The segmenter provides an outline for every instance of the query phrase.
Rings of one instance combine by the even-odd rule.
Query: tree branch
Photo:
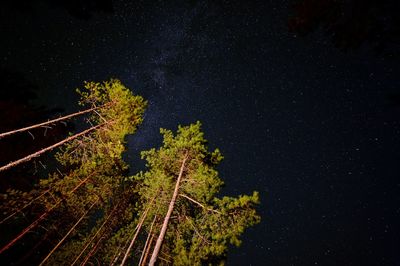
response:
[[[64,116],[44,122],[30,126],[6,132],[0,134],[0,139],[6,136],[7,136],[20,132],[22,132],[36,128],[46,126],[46,125],[72,118],[76,116],[82,115],[90,112],[105,106],[108,104],[92,108],[78,112],[68,115]]]
[[[179,194],[179,196],[183,197],[205,209],[219,214],[223,214],[222,213],[216,210],[209,208],[205,206],[199,202],[195,200],[184,194]]]
[[[44,153],[60,146],[74,139],[86,134],[99,128],[109,123],[111,122],[108,122],[108,123],[104,123],[90,128],[84,131],[77,134],[71,136],[63,140],[43,149],[38,151],[23,158],[12,162],[4,166],[0,167],[0,172],[6,170],[15,166],[21,163],[29,161],[34,158],[39,156]]]

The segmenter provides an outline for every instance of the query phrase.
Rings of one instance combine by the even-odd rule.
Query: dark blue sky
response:
[[[139,151],[160,145],[159,127],[175,129],[178,124],[186,124],[200,120],[211,147],[220,147],[226,158],[219,169],[226,184],[224,194],[236,195],[258,190],[262,198],[259,210],[262,216],[262,223],[244,233],[242,248],[230,250],[227,265],[398,265],[400,198],[399,161],[400,149],[400,107],[390,103],[390,95],[400,93],[400,65],[398,59],[388,59],[363,48],[346,52],[336,49],[329,39],[319,31],[303,38],[288,32],[289,1],[263,1],[259,3],[243,4],[208,1],[164,1],[170,3],[141,1],[128,4],[117,1],[111,13],[95,12],[88,21],[75,18],[62,9],[41,2],[25,10],[6,8],[2,10],[1,67],[21,72],[40,88],[40,102],[50,107],[62,107],[68,113],[77,110],[75,90],[85,80],[105,80],[114,76],[149,101],[144,123],[136,135],[129,138],[128,158],[134,171],[140,168]]]

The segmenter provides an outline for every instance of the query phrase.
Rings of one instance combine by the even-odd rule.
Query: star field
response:
[[[286,24],[290,6],[288,1],[270,1],[236,4],[223,1],[180,1],[174,2],[116,1],[112,13],[95,13],[88,21],[73,17],[64,10],[51,8],[40,2],[22,20],[20,10],[3,10],[1,22],[5,38],[1,38],[1,67],[22,72],[40,88],[40,103],[63,108],[68,113],[77,109],[75,90],[85,80],[104,80],[114,76],[150,102],[143,125],[137,133],[130,137],[127,157],[133,173],[142,167],[139,151],[160,145],[159,127],[174,129],[179,125],[200,120],[211,147],[219,147],[226,158],[218,170],[226,185],[223,192],[228,195],[245,194],[257,189],[261,195],[260,211],[262,223],[244,233],[242,247],[230,250],[227,265],[398,265],[400,258],[396,248],[399,244],[400,186],[398,163],[400,154],[400,107],[389,104],[388,95],[400,91],[399,61],[386,59],[362,50],[345,53],[335,48],[327,37],[318,32],[303,38],[288,32]]]

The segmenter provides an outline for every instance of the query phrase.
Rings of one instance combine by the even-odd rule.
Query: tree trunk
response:
[[[117,208],[118,205],[117,204],[114,208],[106,218],[105,220],[99,228],[94,235],[88,242],[77,257],[75,259],[71,265],[71,266],[75,265],[75,264],[83,254],[99,233],[104,226],[112,216],[112,215]]]
[[[170,217],[172,213],[176,199],[177,198],[179,189],[180,183],[183,173],[185,166],[186,161],[188,157],[188,153],[186,153],[181,165],[180,171],[177,179],[175,187],[169,206],[166,216],[165,216],[163,224],[159,235],[153,252],[149,263],[149,266],[154,266],[154,265],[156,261],[166,232]]]
[[[37,219],[31,224],[27,227],[16,237],[7,244],[0,250],[0,254],[12,246],[21,238],[33,228],[35,227],[50,214],[51,211],[59,205],[60,202],[61,204],[61,200],[60,200],[51,208],[45,212]]]
[[[153,226],[157,218],[156,214],[155,216],[152,223],[149,231],[148,236],[146,240],[145,244],[143,248],[141,257],[138,265],[140,266],[142,263],[143,259],[145,256],[145,254],[148,249],[148,244],[150,248],[151,242],[151,240],[149,243],[150,237],[154,236],[153,235],[152,231],[153,227]]]
[[[28,253],[24,254],[24,256],[19,259],[19,260],[15,262],[15,265],[26,265],[30,263],[25,263],[25,261],[33,254],[37,252],[38,247],[46,241],[50,242],[49,239],[50,236],[55,233],[55,232],[61,224],[62,223],[57,223],[56,225],[52,225],[53,228],[51,230],[47,230],[45,234],[33,247],[29,249]]]
[[[65,120],[72,118],[76,116],[83,115],[83,114],[91,112],[100,108],[104,106],[103,104],[103,106],[95,107],[64,116],[51,120],[30,126],[6,132],[0,134],[0,139],[7,136],[17,133],[26,131],[40,127],[47,125]]]
[[[32,159],[39,156],[44,153],[51,150],[79,137],[84,135],[101,127],[110,122],[108,122],[90,128],[84,131],[69,137],[57,143],[36,152],[16,161],[10,163],[4,166],[0,167],[0,172],[11,168],[24,162],[30,161]]]
[[[155,237],[155,236],[154,232],[151,236],[151,238],[148,246],[146,250],[145,255],[142,262],[139,266],[144,266],[147,260],[149,253],[151,249],[151,246]]]
[[[1,248],[0,253],[0,254],[12,246],[21,238],[33,228],[35,227],[51,213],[62,201],[63,200],[59,200],[48,210],[46,211],[37,219],[31,224],[27,227],[19,234],[16,237],[3,247]],[[92,173],[92,174],[82,181],[72,190],[68,193],[68,195],[72,194],[74,192],[91,177],[94,173]]]
[[[138,225],[136,229],[135,235],[133,237],[121,263],[120,266],[123,266],[125,263],[128,257],[132,247],[140,231],[144,221],[151,206],[155,198],[154,196],[149,205],[143,214],[141,220]]]
[[[19,212],[20,212],[24,209],[43,196],[48,192],[51,190],[49,189],[48,189],[41,194],[23,206],[19,208],[5,218],[1,221],[0,220],[0,225],[6,221],[11,218]]]
[[[78,225],[89,212],[95,205],[99,200],[96,200],[89,208],[80,218],[72,227],[67,233],[57,244],[50,252],[42,261],[39,265],[40,266],[42,266],[54,252],[65,240],[72,232]]]
[[[82,266],[86,265],[87,261],[96,253],[100,243],[101,243],[102,238],[103,239],[106,232],[104,232],[102,236],[99,239],[95,245],[85,258],[83,262],[82,261],[81,266]]]

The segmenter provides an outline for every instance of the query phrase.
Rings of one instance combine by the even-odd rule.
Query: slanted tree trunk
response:
[[[149,205],[143,214],[141,219],[138,225],[137,226],[136,231],[128,248],[120,265],[121,266],[123,266],[125,263],[128,257],[132,247],[140,231],[144,221],[145,221],[147,214],[152,205],[153,201],[154,201],[155,197],[153,197]]]
[[[93,236],[88,242],[84,247],[80,253],[75,259],[71,265],[71,266],[75,265],[75,264],[83,254],[96,237],[100,232],[104,226],[109,220],[112,216],[113,214],[117,209],[118,205],[117,204],[114,208],[106,218],[102,224]]]
[[[10,131],[2,133],[0,133],[0,139],[7,136],[12,135],[16,133],[27,131],[33,129],[51,124],[65,120],[78,116],[94,111],[104,106],[105,105],[101,106],[95,107],[81,111],[71,114],[54,119],[44,122],[33,125],[26,127]]]
[[[7,216],[7,217],[0,221],[0,225],[6,221],[11,218],[19,212],[22,212],[22,210],[29,206],[34,202],[43,196],[48,192],[51,190],[49,189],[48,189],[42,193],[38,196],[27,203],[23,206],[19,208],[12,213]]]
[[[23,158],[9,163],[7,165],[0,167],[0,172],[11,168],[24,162],[30,161],[32,159],[39,156],[44,153],[60,146],[79,137],[84,135],[101,127],[111,122],[106,122],[108,123],[103,123],[99,125],[90,128],[79,133],[69,137],[63,140],[43,149],[38,151]]]
[[[47,210],[43,213],[32,223],[27,227],[19,234],[7,244],[0,249],[0,254],[7,250],[8,249],[12,246],[20,239],[32,229],[34,228],[52,212],[62,201],[63,200],[58,200],[51,208]],[[67,194],[70,195],[73,193],[93,175],[94,173],[90,174],[87,178],[83,180],[72,190]]]
[[[81,266],[87,265],[86,264],[91,257],[96,253],[99,246],[101,242],[105,237],[106,232],[104,232],[102,236],[99,239],[95,245],[90,251],[81,264]]]
[[[45,235],[31,248],[30,248],[28,252],[23,255],[20,259],[15,262],[15,265],[26,265],[30,263],[25,263],[25,262],[31,255],[36,253],[38,248],[46,241],[50,242],[49,240],[50,236],[54,235],[54,234],[57,230],[61,224],[62,223],[56,223],[58,224],[53,224],[51,229],[46,231]]]
[[[145,266],[145,264],[147,260],[149,253],[150,252],[153,241],[156,235],[153,233],[151,236],[150,241],[146,250],[145,253],[144,257],[140,265],[138,266]]]
[[[38,219],[37,219],[27,227],[19,234],[16,237],[3,247],[1,248],[0,253],[0,254],[12,246],[21,238],[33,228],[35,227],[50,214],[52,210],[56,208],[61,202],[61,200],[60,200],[48,210],[41,215],[40,215]]]
[[[90,258],[95,255],[98,250],[99,247],[101,246],[102,240],[107,238],[107,229],[105,229],[103,233],[102,233],[100,237],[83,260],[83,262],[79,265],[83,266],[86,265]],[[114,218],[113,216],[114,212],[118,209],[119,205],[120,204],[116,204],[113,209],[102,224],[93,237],[92,237],[84,248],[78,256],[71,265],[71,266],[75,265],[75,264],[82,255],[86,249],[92,242],[104,226],[108,222],[110,218]],[[100,263],[97,260],[98,264]]]
[[[157,259],[166,231],[168,226],[169,220],[171,216],[178,193],[181,179],[182,179],[183,172],[185,168],[185,164],[188,157],[188,153],[186,153],[182,162],[179,174],[176,182],[175,187],[169,206],[166,216],[165,216],[163,224],[159,235],[153,252],[149,263],[149,266],[154,266],[155,263]]]
[[[145,244],[143,248],[140,260],[138,264],[139,266],[141,265],[144,258],[147,253],[148,250],[151,245],[152,240],[154,235],[152,231],[153,227],[154,224],[157,218],[157,216],[155,215],[149,231],[148,234]],[[151,242],[150,240],[151,238]],[[143,263],[145,263],[144,261]]]
[[[54,252],[65,240],[73,231],[86,216],[89,212],[95,205],[99,200],[99,199],[95,201],[89,208],[72,227],[66,234],[57,244],[42,261],[39,265],[40,266],[42,266],[50,257]]]

